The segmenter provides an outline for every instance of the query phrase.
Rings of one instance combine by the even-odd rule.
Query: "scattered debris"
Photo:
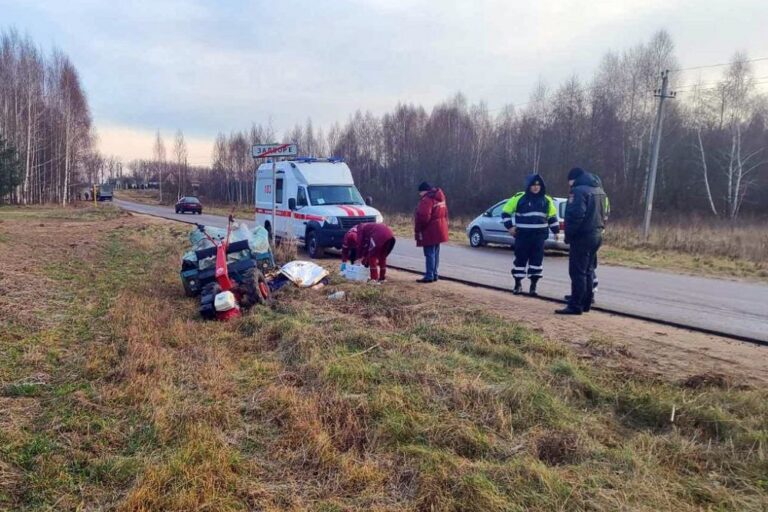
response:
[[[340,290],[333,293],[329,294],[327,298],[331,300],[340,300],[345,299],[346,295],[344,291]]]

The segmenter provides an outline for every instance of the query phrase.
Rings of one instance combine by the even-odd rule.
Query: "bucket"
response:
[[[343,273],[344,277],[349,280],[354,281],[367,281],[369,272],[367,268],[362,265],[347,265]]]

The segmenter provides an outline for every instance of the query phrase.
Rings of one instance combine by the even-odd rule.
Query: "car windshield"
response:
[[[183,199],[183,202],[197,204],[195,203],[199,203],[199,200],[195,197],[187,197]]]
[[[326,185],[322,186],[312,186],[308,187],[309,198],[312,205],[365,205],[364,200],[354,185]]]

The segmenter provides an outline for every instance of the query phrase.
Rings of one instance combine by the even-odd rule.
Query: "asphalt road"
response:
[[[640,269],[602,265],[598,269],[600,286],[597,301],[598,305],[614,311],[768,342],[768,285],[684,275]],[[475,249],[465,246],[444,244],[441,248],[440,261],[440,275],[491,286],[512,288],[511,268],[514,254],[508,248],[490,247]],[[539,284],[540,295],[550,298],[562,298],[570,289],[566,255],[548,255],[544,262],[544,277]],[[192,223],[199,223],[222,227],[226,225],[226,217],[210,215],[175,214],[172,208],[115,200],[115,204],[125,209]],[[399,239],[389,260],[391,265],[416,270],[424,269],[424,259],[422,253],[413,240]]]

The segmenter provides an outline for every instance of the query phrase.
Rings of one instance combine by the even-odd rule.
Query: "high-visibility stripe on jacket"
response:
[[[518,231],[518,236],[529,234],[546,234],[549,229],[554,233],[559,233],[559,221],[557,217],[557,210],[553,199],[549,195],[537,196],[520,192],[510,198],[502,209],[502,217],[505,226],[508,230],[514,225]]]

